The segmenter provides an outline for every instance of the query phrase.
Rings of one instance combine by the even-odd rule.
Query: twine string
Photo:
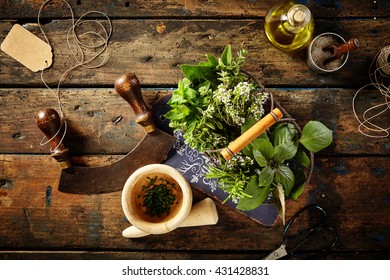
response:
[[[53,137],[45,141],[46,135],[42,140],[40,144],[42,146],[51,142],[61,131],[64,127],[63,133],[59,142],[55,148],[50,150],[51,152],[59,147],[64,140],[67,130],[67,124],[62,105],[60,89],[63,82],[72,71],[79,67],[83,67],[89,69],[99,68],[107,63],[109,58],[108,47],[108,43],[113,31],[111,20],[105,13],[98,11],[88,11],[75,21],[74,13],[69,3],[65,0],[61,0],[69,9],[72,23],[66,34],[66,39],[68,47],[76,63],[65,71],[61,76],[57,85],[57,89],[53,90],[46,82],[44,78],[44,70],[41,71],[41,80],[45,86],[56,98],[58,105],[61,122],[60,127]],[[41,32],[47,43],[51,46],[50,41],[44,31],[40,21],[44,7],[54,0],[46,0],[41,6],[38,13],[37,21]],[[92,23],[97,25],[101,32],[89,30],[79,34],[77,29],[80,26],[87,23]],[[96,14],[104,17],[108,24],[108,29],[101,21],[97,20],[86,19],[84,18],[92,14]],[[83,42],[83,38],[89,38],[93,35],[97,40],[91,44]],[[85,51],[89,51],[95,54],[88,58]],[[101,57],[101,61],[97,63],[96,62],[100,56]]]
[[[373,122],[380,117],[385,115],[390,109],[390,85],[385,85],[386,78],[390,78],[390,65],[389,61],[390,51],[390,46],[386,46],[379,51],[371,63],[369,69],[369,73],[370,83],[357,90],[353,98],[352,105],[353,112],[355,117],[359,123],[358,129],[361,134],[371,138],[387,138],[390,134],[390,126],[386,127],[386,124],[378,124],[378,122]],[[356,109],[356,99],[362,92],[365,89],[373,86],[384,98],[383,102],[372,106],[367,109],[359,116],[359,115]]]

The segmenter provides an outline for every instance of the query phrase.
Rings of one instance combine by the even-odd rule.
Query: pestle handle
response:
[[[241,151],[241,150],[255,139],[262,133],[267,129],[272,126],[275,122],[283,117],[282,113],[277,107],[273,111],[265,116],[249,129],[235,140],[231,143],[226,148],[221,151],[222,156],[227,160],[231,159],[234,155]]]
[[[154,119],[152,110],[147,106],[143,99],[141,91],[141,86],[139,81],[137,77],[134,73],[126,73],[121,76],[115,81],[115,88],[118,94],[125,100],[130,104],[135,114],[135,121],[144,127],[145,131],[149,133],[157,129]]]
[[[64,169],[68,168],[71,166],[69,149],[61,142],[62,137],[64,132],[61,130],[60,133],[57,133],[61,128],[61,119],[57,111],[51,108],[46,108],[38,112],[35,118],[38,128],[43,132],[47,139],[52,139],[49,143],[52,151],[51,152],[52,157],[56,159],[61,168]]]
[[[218,213],[214,202],[211,198],[207,198],[197,203],[192,207],[191,211],[187,217],[184,221],[179,227],[203,226],[208,225],[215,225],[218,221]],[[136,238],[143,237],[149,235],[149,233],[144,232],[134,226],[130,226],[123,231],[122,235],[127,238]]]
[[[215,203],[214,202],[211,198],[207,198],[195,204],[192,208],[190,213],[184,221],[179,227],[204,226],[207,225],[215,225],[218,221],[218,214]]]

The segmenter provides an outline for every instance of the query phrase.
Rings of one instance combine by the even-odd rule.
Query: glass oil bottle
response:
[[[287,51],[296,51],[305,48],[311,41],[314,30],[314,23],[311,12],[306,6],[299,4],[294,4],[292,1],[284,4],[278,5],[270,9],[265,18],[265,22],[264,27],[266,36],[273,45],[282,50]]]

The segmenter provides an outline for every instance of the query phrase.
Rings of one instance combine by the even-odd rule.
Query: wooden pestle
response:
[[[277,107],[273,111],[265,116],[249,129],[235,140],[231,143],[226,148],[221,151],[222,156],[227,160],[231,159],[235,155],[267,129],[273,125],[277,121],[283,117],[282,113]]]
[[[179,227],[205,226],[206,225],[215,225],[218,221],[218,215],[215,203],[211,198],[207,198],[192,206],[191,211],[187,217]],[[122,235],[127,238],[137,238],[149,235],[150,234],[141,230],[134,226],[130,226],[123,231]]]

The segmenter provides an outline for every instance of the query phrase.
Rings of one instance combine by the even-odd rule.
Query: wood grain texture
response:
[[[125,154],[135,147],[145,134],[142,128],[136,123],[134,114],[130,106],[112,88],[102,89],[66,89],[62,91],[62,102],[65,115],[68,122],[68,132],[65,141],[73,155],[98,154]],[[390,149],[387,138],[370,140],[358,132],[358,123],[353,114],[352,105],[352,98],[357,90],[340,88],[332,89],[276,89],[270,88],[269,90],[281,104],[297,121],[302,128],[309,120],[321,121],[334,132],[334,140],[332,145],[320,153],[331,155],[343,154],[360,155],[366,154],[389,155]],[[48,107],[58,108],[56,100],[49,90],[33,89],[0,89],[0,122],[3,130],[0,136],[0,153],[49,153],[49,146],[40,146],[43,135],[36,125],[34,119],[36,113],[41,109]],[[362,115],[365,109],[384,101],[383,97],[377,91],[367,90],[357,100],[356,105],[358,113]],[[164,90],[142,89],[143,95],[149,105],[162,96],[172,93],[172,90]],[[378,120],[378,124],[385,124],[389,114]]]
[[[390,145],[388,138],[372,140],[363,136],[357,130],[358,124],[352,113],[352,99],[357,89],[369,82],[368,69],[377,52],[390,43],[389,22],[390,1],[376,1],[298,1],[309,7],[315,18],[315,35],[325,32],[334,32],[347,39],[355,37],[361,41],[361,47],[351,53],[347,63],[339,72],[328,75],[320,75],[308,70],[305,51],[285,53],[274,48],[267,40],[263,31],[264,17],[270,7],[279,2],[275,0],[226,0],[131,1],[121,0],[106,1],[70,0],[76,18],[91,10],[98,10],[106,13],[112,19],[113,33],[108,46],[110,56],[107,64],[97,69],[78,68],[67,76],[61,88],[61,99],[69,126],[65,142],[71,149],[73,164],[86,166],[110,164],[134,148],[144,135],[143,129],[135,123],[135,117],[130,107],[114,90],[114,81],[124,72],[133,71],[140,79],[146,103],[150,105],[158,98],[172,92],[183,77],[179,65],[198,63],[207,53],[219,56],[226,45],[231,44],[234,52],[244,47],[249,53],[244,68],[258,78],[301,126],[310,120],[320,120],[333,131],[334,142],[315,157],[314,172],[301,197],[288,203],[287,219],[307,204],[316,203],[324,207],[329,213],[328,224],[336,229],[340,238],[335,251],[320,258],[331,259],[390,259],[390,193],[389,189],[390,175],[389,155]],[[279,246],[282,239],[283,225],[279,223],[272,227],[264,227],[225,205],[217,203],[220,220],[217,225],[194,228],[180,228],[163,236],[150,236],[131,241],[122,237],[120,232],[129,225],[120,206],[121,192],[89,196],[65,194],[57,190],[60,172],[57,162],[50,156],[49,147],[39,145],[43,136],[34,122],[35,114],[42,108],[58,108],[55,96],[45,88],[39,74],[30,71],[0,51],[0,259],[260,259]],[[74,65],[75,61],[66,44],[66,33],[71,24],[69,11],[63,1],[52,1],[44,9],[42,24],[54,50],[54,64],[42,74],[52,88],[56,87],[62,73]],[[0,0],[0,42],[4,39],[13,25],[19,23],[42,39],[36,20],[41,0]],[[384,100],[376,91],[369,89],[360,96],[357,103],[359,113]],[[389,113],[378,120],[385,125],[389,123]],[[195,201],[206,196],[194,190]],[[88,15],[89,18],[103,19],[102,15]]]
[[[212,260],[260,260],[267,256],[271,251],[246,251],[244,255],[242,251],[234,252],[217,252],[199,251],[177,252],[134,252],[112,251],[109,250],[97,252],[91,251],[63,251],[59,250],[45,251],[20,251],[14,250],[16,251],[4,251],[0,252],[0,259],[9,260],[96,260],[176,260],[203,260],[207,261]],[[322,256],[323,259],[332,260],[341,260],[345,259],[350,260],[388,260],[389,252],[385,251],[339,251]],[[287,255],[286,260],[294,260],[295,258]],[[317,259],[322,260],[318,256]]]
[[[180,65],[185,63],[194,64],[205,59],[204,55],[208,53],[220,56],[224,47],[231,43],[235,52],[244,47],[249,52],[247,61],[244,65],[246,69],[263,80],[264,84],[268,86],[331,87],[345,86],[350,87],[361,86],[368,81],[368,67],[376,54],[385,46],[383,43],[390,40],[388,29],[390,23],[385,20],[320,20],[316,22],[316,35],[325,32],[335,32],[348,39],[354,37],[360,40],[362,47],[352,53],[345,67],[336,73],[328,75],[320,75],[310,71],[306,63],[306,51],[294,53],[283,53],[272,46],[265,37],[262,20],[170,20],[154,20],[143,19],[139,20],[113,20],[113,33],[108,47],[110,56],[107,64],[97,69],[78,68],[70,73],[63,83],[63,86],[87,86],[92,87],[111,86],[117,77],[126,71],[135,72],[143,85],[174,86],[181,77]],[[62,74],[76,63],[66,44],[66,32],[72,23],[68,20],[56,20],[43,26],[54,50],[54,62],[51,68],[44,71],[44,78],[52,87],[56,86]],[[0,73],[3,78],[0,82],[3,86],[19,84],[41,87],[40,73],[33,73],[1,51],[0,58],[3,62]],[[5,37],[14,22],[4,20],[0,25],[0,41]],[[161,23],[165,25],[165,31],[159,33],[157,28]],[[35,26],[30,30],[37,35],[41,32]]]
[[[96,248],[103,250],[128,250],[132,251],[145,250],[156,251],[160,250],[197,251],[241,250],[245,251],[270,250],[276,248],[281,240],[283,227],[280,223],[273,227],[267,227],[260,225],[225,205],[217,204],[220,220],[217,225],[193,228],[181,228],[164,235],[164,243],[161,243],[161,236],[155,235],[136,240],[126,240],[121,235],[121,231],[129,225],[123,213],[120,200],[121,192],[88,196],[59,193],[56,188],[60,170],[54,160],[45,155],[28,156],[2,155],[0,161],[3,170],[1,176],[4,185],[0,189],[0,215],[2,219],[0,235],[2,249],[10,248],[19,249],[26,248],[44,250],[50,248],[55,249],[86,250]],[[287,209],[287,218],[307,204],[316,203],[327,209],[329,217],[328,224],[336,228],[341,239],[336,249],[342,251],[361,250],[381,250],[390,246],[390,218],[382,214],[390,211],[390,193],[387,183],[390,179],[390,166],[387,158],[376,157],[362,158],[336,157],[338,158],[317,158],[313,176],[299,200],[290,202]],[[30,166],[41,166],[40,172]],[[199,198],[203,195],[195,191],[195,197]],[[246,238],[236,238],[243,235]]]
[[[158,0],[148,1],[139,0],[133,1],[112,0],[109,4],[99,1],[81,0],[68,1],[74,10],[75,14],[79,16],[90,9],[92,5],[95,9],[106,13],[112,17],[144,18],[157,17],[189,18],[193,17],[206,18],[217,18],[222,17],[226,18],[245,17],[264,17],[268,10],[273,6],[280,3],[280,1],[272,0],[245,0],[241,1],[229,0],[211,0],[203,1],[199,0],[157,1]],[[362,2],[357,5],[352,1],[345,0],[335,1],[297,1],[308,6],[316,18],[331,17],[374,17],[387,16],[390,9],[390,5],[385,1],[366,1]],[[37,14],[42,1],[32,0],[23,1],[24,5],[20,5],[18,0],[0,1],[0,17],[9,18],[36,18]],[[53,1],[45,6],[43,17],[59,17],[67,15],[68,10],[67,6],[60,1]]]

